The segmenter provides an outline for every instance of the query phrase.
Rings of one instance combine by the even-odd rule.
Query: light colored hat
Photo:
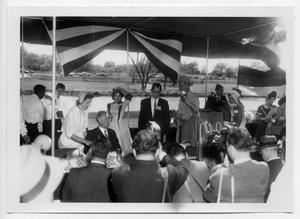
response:
[[[193,85],[193,83],[190,78],[184,75],[182,75],[178,78],[178,82],[182,82],[186,83],[190,85]]]
[[[57,188],[63,177],[65,169],[65,165],[63,161],[53,157],[47,156],[42,155],[38,148],[34,147],[30,145],[23,145],[20,149],[20,202],[35,202],[42,203],[49,202],[52,200],[54,191]]]
[[[238,99],[241,95],[240,91],[239,93],[240,89],[239,91],[237,89],[233,88],[230,92],[231,95],[237,104],[238,100]]]
[[[42,135],[37,136],[33,143],[30,145],[37,147],[39,150],[43,149],[41,150],[48,151],[51,147],[51,139],[46,135],[42,134]]]

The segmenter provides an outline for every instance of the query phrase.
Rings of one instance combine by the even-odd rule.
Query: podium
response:
[[[214,129],[215,129],[216,123],[219,122],[220,122],[222,125],[224,121],[223,117],[223,113],[221,112],[216,112],[204,110],[205,109],[201,109],[199,110],[200,116],[200,120],[201,122],[208,121],[211,125],[213,128]]]

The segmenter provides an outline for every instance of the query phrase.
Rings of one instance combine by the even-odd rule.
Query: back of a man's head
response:
[[[171,156],[174,157],[180,155],[185,155],[186,153],[186,152],[185,148],[178,143],[167,143],[165,149],[166,153]]]
[[[137,154],[150,153],[155,153],[159,146],[159,141],[157,135],[149,130],[140,130],[134,138],[132,145],[132,148],[135,149],[135,150]]]
[[[40,84],[36,84],[38,85],[35,85],[33,89],[35,95],[36,93],[37,97],[38,95],[40,99],[45,95],[46,87]]]
[[[236,150],[241,151],[249,151],[251,148],[252,144],[251,137],[248,131],[244,128],[233,127],[229,129],[228,140],[228,144],[233,146]]]
[[[56,85],[56,89],[60,89],[65,90],[65,85],[63,83],[59,83]]]
[[[110,150],[110,146],[111,146],[109,142],[105,139],[102,139],[97,141],[92,145],[91,152],[91,157],[92,159],[97,158],[105,159],[107,156]]]
[[[222,163],[221,152],[217,145],[209,143],[210,142],[206,142],[208,141],[204,142],[201,149],[202,153],[202,158],[205,159],[213,161],[215,161],[216,164],[218,164]]]

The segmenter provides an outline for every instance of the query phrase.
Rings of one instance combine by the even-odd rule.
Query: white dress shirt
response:
[[[43,100],[42,101],[44,105],[45,109],[45,120],[51,120],[52,118],[52,101],[48,99],[45,98],[45,97],[41,99]],[[56,112],[61,111],[63,111],[62,106],[63,105],[62,102],[63,96],[61,96],[57,98],[57,96],[55,96],[55,119],[58,119]],[[46,94],[51,97],[52,95],[50,94]]]
[[[156,106],[157,106],[159,99],[160,98],[154,99],[156,98],[151,97],[151,107],[152,117],[154,117],[154,115],[155,109],[154,111],[155,103],[155,99],[156,101]]]
[[[35,94],[28,96],[24,97],[23,103],[22,105],[23,119],[28,123],[34,123],[32,124],[38,123],[42,123],[44,119],[44,114],[45,109],[43,103],[38,97],[36,94]]]
[[[83,150],[83,145],[80,143],[73,141],[71,138],[72,135],[75,135],[84,139],[86,130],[88,127],[88,113],[87,111],[83,111],[76,106],[74,106],[67,114],[65,118],[65,124],[64,122],[63,132],[60,138],[61,145],[60,143],[59,147],[62,148],[82,148]]]
[[[22,109],[22,101],[20,104],[20,134],[23,138],[26,134],[27,136],[27,130],[24,119],[23,120]]]
[[[99,126],[100,131],[101,131],[104,136],[108,137],[108,132],[106,128],[103,128]]]

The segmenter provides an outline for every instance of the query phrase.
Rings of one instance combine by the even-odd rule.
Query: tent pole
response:
[[[22,80],[21,82],[25,81],[24,80],[24,19],[25,18],[21,17],[21,22],[22,34],[21,39],[22,37],[21,48],[21,68]],[[22,94],[22,103],[23,101],[24,89],[22,85],[22,83],[20,84],[22,93],[21,96]]]
[[[207,44],[206,59],[206,74],[205,89],[205,101],[206,103],[208,92],[207,93],[207,88],[208,84],[207,86],[208,80],[208,66],[209,50],[209,37],[207,37]]]
[[[127,52],[127,65],[126,68],[127,66],[126,71],[128,79],[129,77],[129,29],[127,29],[126,34],[126,38],[127,48],[126,46]],[[128,114],[127,113],[128,124],[128,128],[130,125],[130,104],[129,102],[127,110]],[[127,86],[127,90],[129,93],[129,82],[128,80]]]
[[[55,94],[55,87],[56,81],[55,83],[56,71],[56,53],[55,55],[56,47],[56,16],[53,16],[52,29],[52,69],[52,111],[51,130],[51,140],[52,138],[51,145],[51,156],[54,156],[55,142]]]
[[[238,68],[237,75],[238,77],[240,66],[240,57],[238,60]],[[239,89],[238,79],[237,82],[237,88]]]

